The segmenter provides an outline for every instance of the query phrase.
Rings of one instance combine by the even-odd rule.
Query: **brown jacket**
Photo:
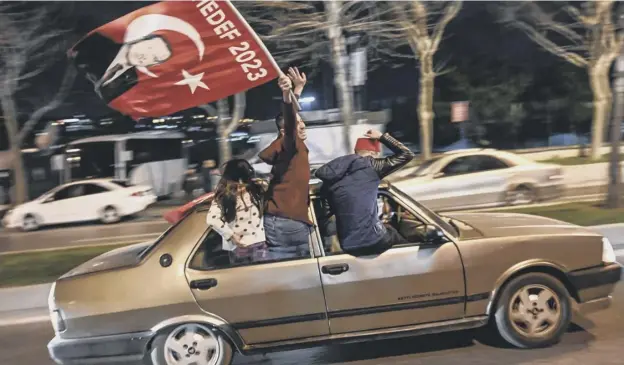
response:
[[[283,103],[284,135],[280,136],[258,155],[263,162],[273,166],[271,172],[272,176],[267,193],[267,206],[266,213],[273,215],[303,222],[312,225],[308,215],[310,168],[308,157],[308,150],[303,140],[299,138],[296,131],[297,127],[296,114],[293,104]]]

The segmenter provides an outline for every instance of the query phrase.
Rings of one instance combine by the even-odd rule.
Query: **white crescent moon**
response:
[[[189,39],[193,41],[197,48],[200,62],[202,59],[204,54],[205,48],[204,44],[198,31],[191,25],[187,22],[175,17],[159,14],[149,14],[137,18],[128,25],[124,38],[124,43],[134,42],[143,38],[159,30],[168,30],[177,32],[186,35]]]

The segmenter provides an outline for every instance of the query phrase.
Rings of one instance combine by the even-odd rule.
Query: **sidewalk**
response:
[[[4,326],[15,325],[37,322],[49,321],[47,302],[52,283],[28,286],[0,289],[0,327]],[[593,229],[605,235],[611,242],[618,257],[624,257],[624,223],[613,224],[587,227]]]

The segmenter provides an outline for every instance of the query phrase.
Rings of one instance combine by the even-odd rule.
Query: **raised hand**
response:
[[[369,130],[365,133],[365,137],[368,137],[366,138],[377,140],[381,138],[383,134],[380,132],[376,130]]]
[[[306,77],[305,73],[300,73],[300,71],[296,67],[294,68],[292,67],[288,69],[288,75],[290,79],[291,79],[294,86],[294,93],[300,95],[307,81],[307,77]]]

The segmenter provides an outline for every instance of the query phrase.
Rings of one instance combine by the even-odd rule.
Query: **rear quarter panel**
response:
[[[155,249],[138,266],[61,279],[57,281],[51,307],[61,309],[66,321],[67,330],[60,334],[60,338],[76,338],[117,334],[145,331],[165,320],[178,316],[199,314],[203,313],[197,305],[186,280],[184,270],[187,259],[193,248],[207,228],[202,214],[196,214],[187,218],[171,231]],[[173,258],[172,265],[163,268],[159,262],[160,255],[169,253]]]
[[[589,234],[541,235],[531,235],[508,237],[475,239],[459,242],[459,248],[464,262],[466,279],[466,289],[467,295],[478,293],[491,292],[490,297],[481,301],[467,303],[466,316],[480,315],[487,312],[489,302],[499,293],[498,289],[513,275],[523,270],[542,268],[555,268],[563,273],[599,265],[602,257],[602,244],[600,235]]]

